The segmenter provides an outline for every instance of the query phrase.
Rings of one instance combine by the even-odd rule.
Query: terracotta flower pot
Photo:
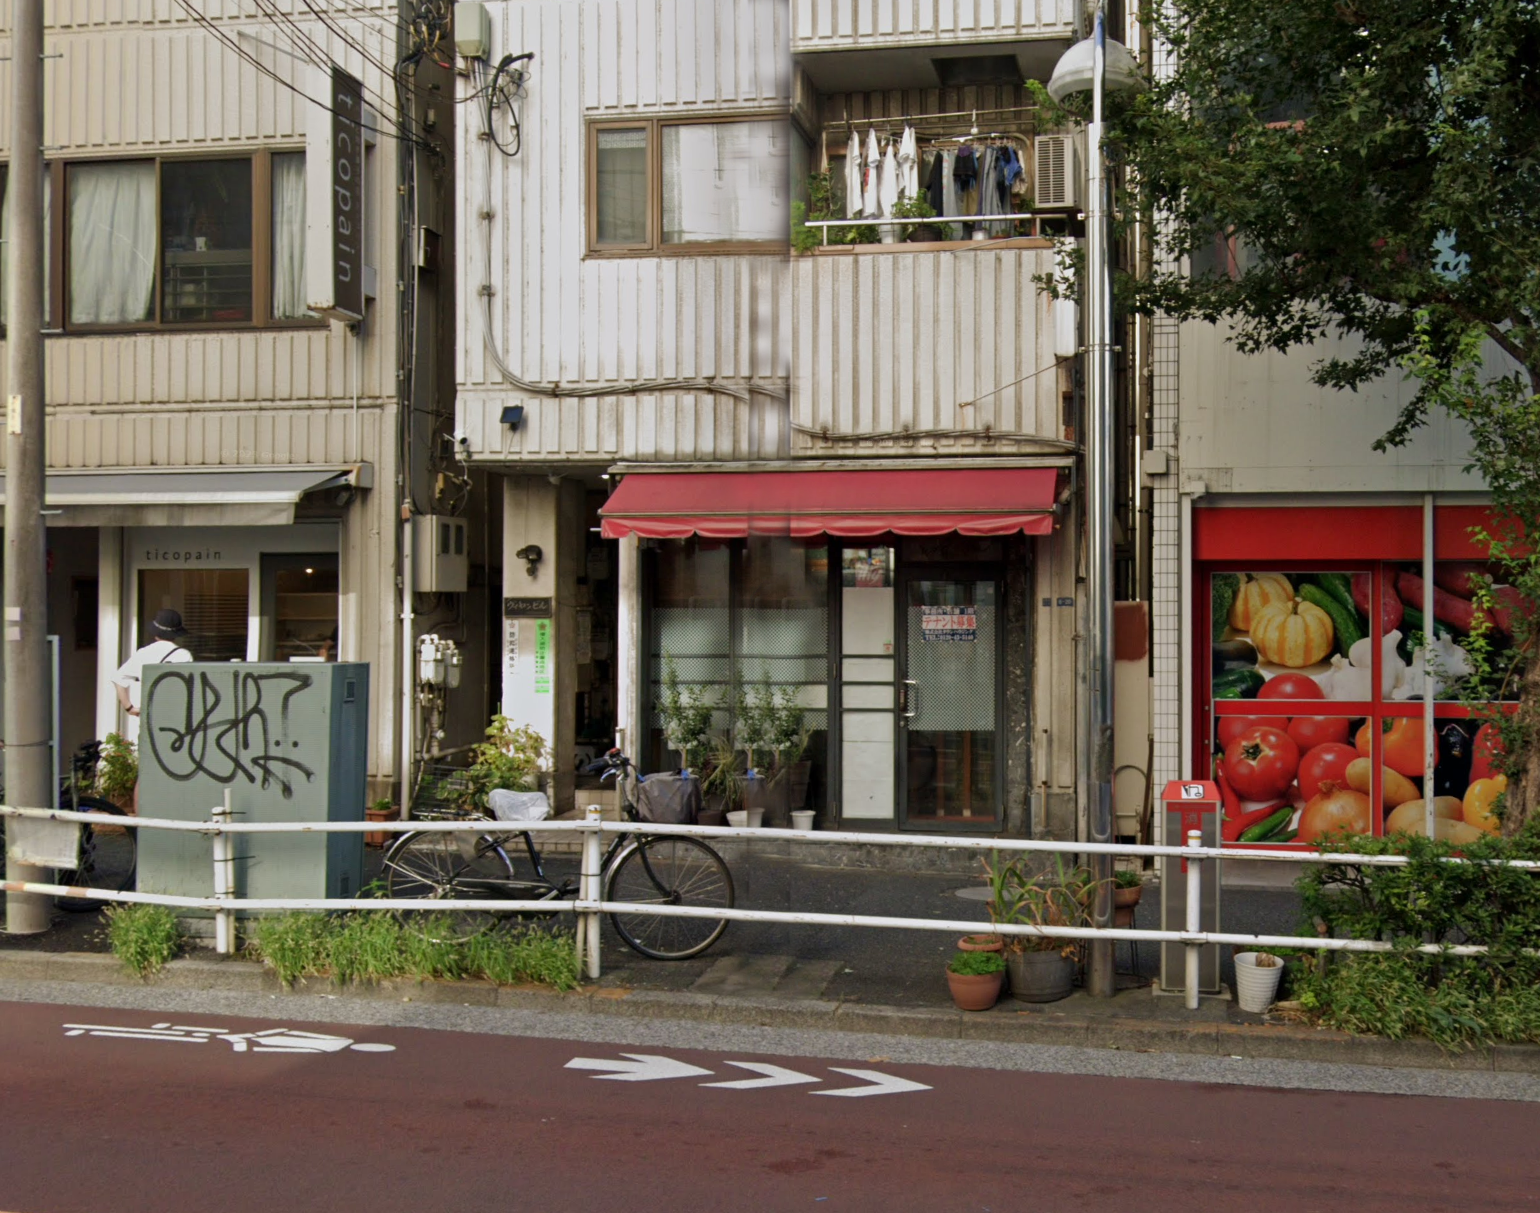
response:
[[[398,817],[398,811],[395,805],[385,809],[380,809],[370,805],[366,810],[366,820],[373,822],[395,821]],[[364,836],[365,846],[382,849],[392,837],[391,832],[381,831],[366,831]]]
[[[1135,909],[1141,900],[1143,889],[1143,885],[1127,888],[1118,888],[1114,890],[1114,926],[1120,928],[1130,928],[1134,925]]]
[[[946,974],[950,991],[955,1004],[959,1009],[967,1011],[981,1011],[991,1009],[998,1001],[1004,977],[1003,971],[988,974],[972,975],[956,974],[949,969]]]
[[[999,952],[1003,950],[1003,939],[999,936],[991,934],[970,934],[959,939],[956,946],[959,951],[970,952],[974,951]]]

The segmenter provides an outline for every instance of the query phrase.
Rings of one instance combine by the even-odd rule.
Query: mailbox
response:
[[[1162,796],[1164,845],[1185,845],[1189,831],[1198,830],[1205,847],[1216,847],[1220,844],[1221,800],[1218,785],[1210,781],[1175,781],[1168,784]],[[1185,929],[1187,904],[1186,861],[1180,857],[1163,857],[1161,880],[1162,930],[1179,931]],[[1204,858],[1201,873],[1201,928],[1206,931],[1219,930],[1220,862],[1217,858]],[[1167,942],[1161,947],[1160,990],[1164,993],[1182,993],[1185,989],[1185,944]],[[1199,987],[1203,994],[1220,994],[1219,946],[1212,944],[1202,947],[1199,972]]]

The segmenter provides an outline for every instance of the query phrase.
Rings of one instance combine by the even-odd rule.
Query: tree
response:
[[[1412,375],[1419,390],[1378,446],[1401,444],[1434,408],[1465,420],[1473,436],[1473,467],[1484,477],[1503,525],[1486,537],[1500,575],[1530,602],[1540,602],[1540,561],[1523,540],[1540,531],[1540,0],[1145,0],[1145,18],[1174,55],[1174,70],[1145,93],[1109,102],[1109,137],[1126,158],[1124,214],[1159,215],[1163,253],[1191,254],[1231,240],[1235,258],[1207,276],[1160,272],[1119,282],[1119,294],[1137,309],[1231,324],[1241,351],[1291,350],[1333,335],[1349,339],[1313,368],[1318,383],[1350,390],[1391,372]],[[1520,711],[1502,722],[1510,780],[1504,827],[1512,830],[1540,811],[1540,628],[1527,619],[1517,640]]]

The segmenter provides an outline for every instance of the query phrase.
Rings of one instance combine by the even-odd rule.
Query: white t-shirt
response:
[[[167,639],[159,639],[142,646],[125,661],[110,681],[114,684],[127,690],[131,705],[136,709],[141,707],[142,674],[144,666],[151,664],[190,662],[194,660],[193,655],[174,641]]]

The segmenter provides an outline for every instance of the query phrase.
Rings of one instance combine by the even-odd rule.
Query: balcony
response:
[[[855,50],[925,45],[970,45],[1040,39],[1074,40],[1080,0],[805,0],[792,0],[792,44],[794,53]]]
[[[953,243],[873,245],[824,249],[792,259],[792,450],[800,456],[1045,453],[1063,445],[1066,365],[1055,358],[1051,304],[1032,279],[1053,269],[1054,250],[1047,240],[1020,238]]]

